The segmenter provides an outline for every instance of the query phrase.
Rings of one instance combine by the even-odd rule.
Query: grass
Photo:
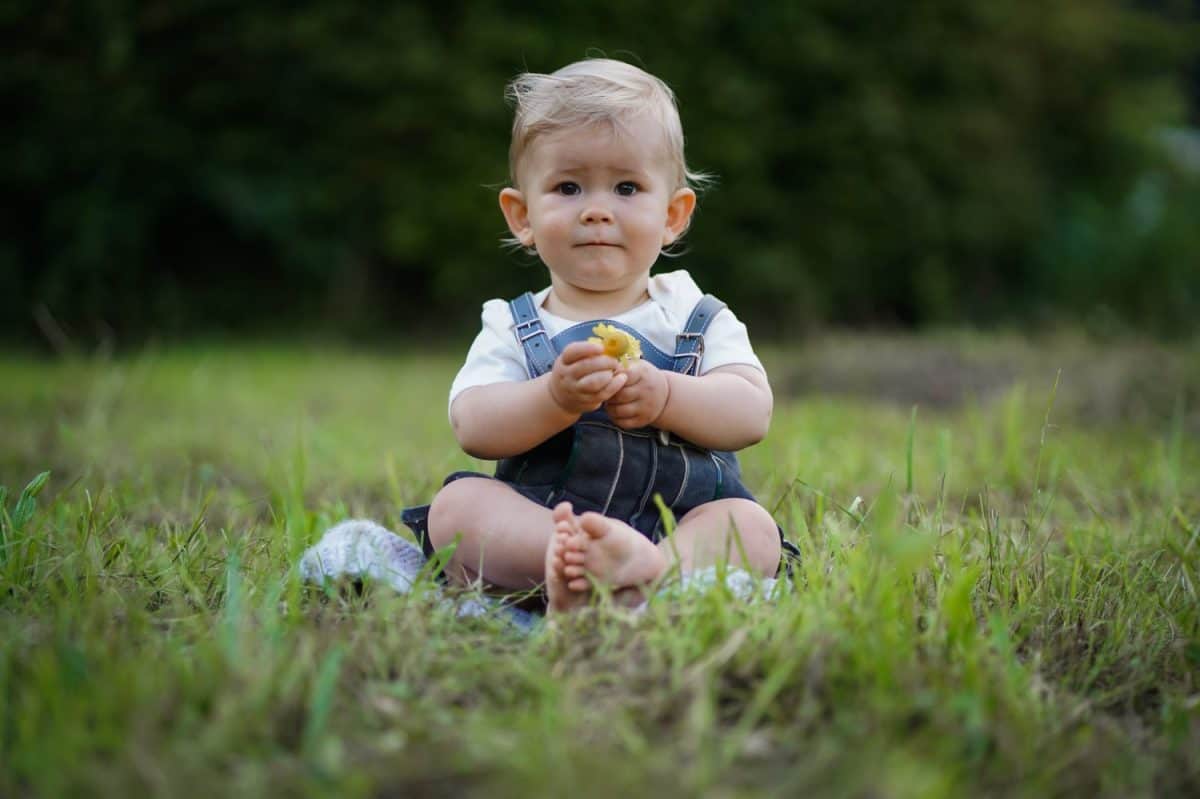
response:
[[[1195,386],[1182,386],[1169,414],[1108,422],[1051,408],[1057,373],[1042,362],[988,397],[938,409],[815,394],[780,398],[769,441],[744,453],[743,470],[805,554],[791,590],[773,603],[742,603],[720,591],[658,603],[635,619],[602,608],[527,638],[494,619],[457,620],[427,596],[304,586],[293,567],[326,526],[348,516],[369,516],[398,531],[400,508],[426,499],[453,468],[484,468],[456,450],[445,419],[445,392],[456,365],[454,357],[363,355],[339,350],[195,347],[106,360],[47,363],[10,356],[0,361],[0,485],[8,486],[0,530],[0,795],[576,795],[758,795],[808,792],[852,796],[1195,795],[1200,787],[1200,452],[1194,432]],[[52,474],[36,496],[18,503],[22,487],[45,470]],[[786,373],[795,353],[773,352],[771,370]],[[1073,382],[1066,376],[1054,402],[1071,408]]]

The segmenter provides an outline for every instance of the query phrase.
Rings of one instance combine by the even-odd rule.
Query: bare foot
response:
[[[556,528],[547,546],[544,575],[547,597],[547,608],[550,613],[567,612],[586,604],[590,598],[588,593],[568,589],[569,576],[566,571],[571,564],[576,570],[583,557],[576,551],[569,551],[568,544],[573,537],[584,535],[579,528],[579,520],[569,502],[561,502],[553,509],[552,515]]]
[[[586,591],[590,586],[588,580],[606,586],[620,594],[627,594],[622,589],[639,589],[659,578],[667,568],[668,564],[663,552],[641,534],[623,522],[589,511],[578,517],[577,528],[580,532],[568,539],[563,572],[569,591]],[[583,561],[578,567],[573,563],[578,559]]]

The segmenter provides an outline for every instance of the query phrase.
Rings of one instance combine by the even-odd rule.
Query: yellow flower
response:
[[[596,335],[587,339],[591,343],[600,344],[604,349],[604,354],[616,358],[624,364],[640,358],[642,354],[639,339],[612,325],[601,323],[595,326],[591,331]]]

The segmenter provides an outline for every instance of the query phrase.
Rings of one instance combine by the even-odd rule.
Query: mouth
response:
[[[608,242],[595,241],[593,242],[585,242],[575,245],[577,247],[619,247],[620,245]]]

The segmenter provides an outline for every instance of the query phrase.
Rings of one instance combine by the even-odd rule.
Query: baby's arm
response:
[[[617,369],[617,360],[604,355],[601,345],[578,341],[568,346],[556,360],[551,372],[531,380],[495,383],[466,389],[452,403],[450,414],[455,435],[463,450],[474,457],[493,459],[508,457],[527,451],[577,421],[582,413],[596,409],[625,385],[628,375]]]
[[[646,361],[636,361],[629,367],[630,376],[626,388],[617,393],[606,406],[611,418],[621,427],[631,429],[649,424],[674,433],[700,446],[722,450],[737,450],[758,442],[764,437],[769,426],[773,405],[773,396],[765,375],[750,365],[732,364],[714,369],[699,378],[658,369]]]

